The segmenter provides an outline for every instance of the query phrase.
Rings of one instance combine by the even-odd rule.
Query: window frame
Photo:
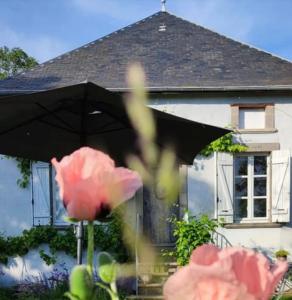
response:
[[[234,128],[240,133],[255,133],[276,132],[277,130],[275,127],[275,114],[274,109],[275,111],[274,103],[264,103],[258,104],[246,103],[242,103],[244,104],[238,103],[240,104],[231,104],[231,124],[232,128]],[[239,115],[240,109],[260,109],[262,108],[264,109],[265,117],[265,127],[263,128],[246,128],[248,129],[243,128],[239,128]]]
[[[233,160],[233,201],[234,219],[234,223],[266,223],[271,221],[271,159],[271,153],[267,152],[248,152],[234,155]],[[240,197],[236,197],[235,192],[236,178],[247,178],[247,217],[239,217],[237,204]],[[265,177],[262,175],[254,175],[253,169],[254,167],[254,156],[266,156],[267,160],[267,171]],[[243,176],[236,176],[235,171],[235,161],[237,157],[241,157],[243,156],[248,157],[247,168],[247,175]],[[266,198],[266,217],[254,217],[254,198]],[[266,196],[254,196],[254,178],[258,178],[262,177],[266,178]]]

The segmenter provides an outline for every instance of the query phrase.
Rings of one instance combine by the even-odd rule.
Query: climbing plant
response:
[[[31,165],[32,161],[30,159],[24,158],[14,157],[10,156],[6,156],[6,158],[11,159],[15,161],[18,169],[19,169],[21,176],[21,177],[16,180],[18,186],[24,189],[28,187],[30,182],[31,170]]]
[[[52,226],[39,226],[23,231],[22,235],[18,236],[8,237],[0,236],[0,263],[7,264],[9,257],[23,256],[33,249],[35,249],[42,245],[47,244],[49,247],[49,254],[43,249],[38,250],[40,256],[48,265],[56,263],[57,258],[57,251],[64,251],[68,256],[76,257],[76,238],[73,226],[69,226],[61,230],[59,230]],[[120,262],[126,261],[129,257],[127,250],[123,243],[120,217],[114,215],[113,220],[105,225],[95,225],[94,235],[95,245],[98,249],[112,253],[116,260]],[[84,245],[87,245],[87,230],[85,230]]]
[[[243,152],[247,150],[247,146],[243,145],[244,144],[236,143],[234,142],[232,133],[229,133],[225,135],[214,141],[205,147],[200,153],[201,155],[206,157],[210,156],[213,152],[221,152],[236,153]]]

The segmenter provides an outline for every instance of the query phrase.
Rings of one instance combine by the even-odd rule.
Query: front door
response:
[[[173,227],[169,220],[171,216],[178,216],[178,205],[174,205],[169,208],[164,201],[156,197],[154,191],[144,188],[143,193],[143,225],[144,233],[150,240],[154,245],[168,245],[174,243],[173,231]]]

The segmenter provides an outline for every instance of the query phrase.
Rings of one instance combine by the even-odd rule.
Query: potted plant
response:
[[[290,254],[287,250],[281,249],[277,251],[276,250],[275,255],[278,260],[285,261],[287,260],[287,256]]]

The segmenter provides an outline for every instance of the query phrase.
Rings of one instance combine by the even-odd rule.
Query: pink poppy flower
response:
[[[68,213],[69,217],[79,220],[88,220],[90,221],[107,216],[113,208],[117,206],[122,202],[134,196],[135,192],[143,185],[140,177],[137,172],[124,168],[116,168],[114,162],[109,156],[102,152],[86,147],[84,147],[65,157],[59,162],[53,157],[52,163],[56,170],[56,179],[60,188],[60,196]]]
[[[266,258],[261,254],[242,248],[228,248],[221,250],[212,245],[204,245],[194,250],[190,259],[189,265],[183,267],[168,279],[164,286],[163,294],[164,293],[165,300],[178,300],[182,299],[187,300],[267,300],[275,289],[277,284],[287,269],[287,264],[283,262],[277,263],[272,269]]]

